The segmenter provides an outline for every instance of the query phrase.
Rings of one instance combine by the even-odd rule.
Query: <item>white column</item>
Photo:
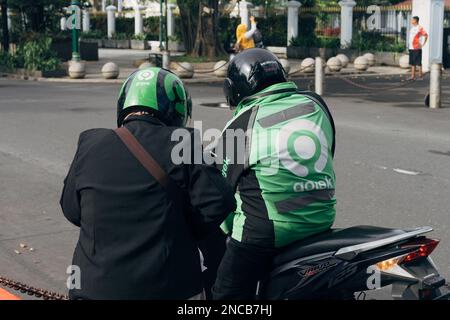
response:
[[[247,27],[247,29],[250,25],[250,10],[253,6],[253,4],[247,1],[240,1],[239,4],[239,10],[241,21],[241,23],[246,25]]]
[[[167,32],[169,37],[171,37],[175,35],[175,23],[174,10],[175,10],[177,6],[174,4],[169,4],[168,7],[167,26]]]
[[[137,5],[134,7],[135,13],[135,35],[143,34],[143,20],[142,16],[141,11],[144,7],[139,5]]]
[[[301,8],[301,3],[297,1],[289,1],[287,5],[288,7],[288,13],[287,40],[288,47],[292,38],[297,38],[298,36],[299,11],[300,6]]]
[[[7,12],[7,22],[8,30],[11,31],[12,29],[11,11],[8,7]]]
[[[116,7],[114,6],[109,6],[106,8],[107,14],[107,32],[108,38],[112,38],[116,31],[116,20],[115,22],[116,16],[115,18]]]
[[[341,47],[346,48],[351,44],[353,32],[353,8],[356,4],[356,2],[352,0],[343,0],[338,3],[341,7]]]
[[[123,0],[117,0],[117,10],[120,14],[123,10]]]
[[[64,17],[61,17],[60,22],[60,27],[61,31],[63,31],[67,30],[67,19],[64,15]]]
[[[88,9],[86,8],[87,9],[83,9],[83,21],[82,25],[83,29],[83,32],[89,32],[90,30],[90,13]]]
[[[106,12],[106,0],[102,0],[102,12]]]
[[[424,71],[427,72],[430,70],[430,64],[435,63],[442,63],[443,55],[443,38],[444,16],[445,7],[444,0],[413,0],[412,16],[418,16],[420,19],[420,24],[429,35],[429,40],[423,49],[423,58],[422,62]]]

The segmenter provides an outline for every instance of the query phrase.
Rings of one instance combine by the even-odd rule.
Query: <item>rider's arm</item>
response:
[[[77,150],[73,161],[70,168],[67,176],[64,181],[64,186],[61,198],[60,203],[64,216],[73,224],[79,227],[80,226],[81,214],[79,193],[77,192],[76,185],[76,169],[78,154],[79,150]]]
[[[191,164],[189,167],[189,182],[188,186],[190,204],[192,208],[191,213],[191,221],[194,228],[195,235],[199,238],[204,238],[211,232],[216,230],[228,215],[236,209],[236,204],[233,190],[222,175],[220,171],[214,167],[204,164]]]

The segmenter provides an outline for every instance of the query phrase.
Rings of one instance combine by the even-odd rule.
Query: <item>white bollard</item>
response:
[[[325,76],[324,71],[324,62],[322,58],[320,57],[316,57],[315,64],[315,92],[319,95],[323,95],[324,93],[324,80]]]
[[[83,32],[89,32],[90,30],[90,13],[88,9],[83,9],[83,25],[82,23],[83,28]]]
[[[430,108],[433,109],[437,109],[441,107],[441,85],[442,65],[439,63],[434,63],[431,65],[430,74]]]
[[[134,8],[135,12],[135,35],[143,34],[143,20],[142,15],[140,11],[143,7],[138,5],[137,4]]]
[[[298,37],[298,33],[299,13],[299,8],[301,7],[301,3],[297,1],[288,1],[288,13],[287,40],[287,44],[289,47],[291,39],[296,38]]]
[[[116,27],[115,18],[116,7],[114,6],[109,6],[106,8],[107,12],[107,34],[109,39],[112,38],[116,31]]]
[[[353,29],[353,7],[356,6],[356,2],[352,0],[343,0],[338,3],[341,7],[341,48],[345,48],[349,47],[352,41]]]
[[[175,10],[177,6],[174,4],[170,4],[168,5],[167,18],[167,31],[168,37],[172,37],[175,36],[175,23],[174,10]]]
[[[170,52],[168,51],[163,51],[162,54],[162,68],[168,70],[170,70]]]
[[[241,23],[246,25],[247,27],[247,29],[250,25],[250,10],[253,6],[253,4],[247,1],[240,1],[239,4],[239,10],[241,21]]]

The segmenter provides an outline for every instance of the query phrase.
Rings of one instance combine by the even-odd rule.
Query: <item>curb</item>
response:
[[[45,78],[39,77],[19,76],[14,74],[2,73],[0,77],[17,80],[34,81],[44,82],[61,83],[93,84],[121,84],[127,79],[115,79],[107,80],[102,78],[82,79],[58,78]],[[337,76],[358,78],[361,77],[378,77],[401,76],[407,75],[404,73],[382,73],[366,72],[362,73],[358,72],[338,73],[334,73],[330,72],[325,74],[326,78],[333,78]],[[223,82],[225,78],[211,77],[206,77],[204,78],[198,78],[182,79],[185,84],[219,84]],[[289,78],[294,80],[309,79],[307,80],[314,79],[314,74],[299,74],[297,75],[293,75]]]

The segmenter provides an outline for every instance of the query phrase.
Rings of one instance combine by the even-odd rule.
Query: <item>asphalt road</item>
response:
[[[397,90],[365,90],[351,86],[338,79],[330,79],[327,84],[327,100],[335,116],[338,134],[336,162],[338,210],[336,226],[343,227],[365,224],[404,228],[427,225],[435,227],[433,236],[443,240],[433,256],[443,275],[450,279],[450,140],[450,81],[444,80],[444,109],[431,111],[422,107],[428,81],[419,81]],[[74,154],[78,136],[81,131],[95,127],[113,127],[115,123],[115,102],[119,87],[115,85],[93,85],[16,81],[0,79],[0,276],[10,277],[32,285],[65,292],[66,268],[68,267],[79,232],[64,219],[58,203],[64,177]],[[194,120],[204,120],[204,128],[221,128],[231,116],[231,112],[211,105],[223,101],[221,87],[204,86],[190,86],[194,102]],[[354,81],[371,86],[395,86],[400,82],[397,77],[379,79],[373,77]],[[300,81],[301,87],[308,87],[309,80]]]

